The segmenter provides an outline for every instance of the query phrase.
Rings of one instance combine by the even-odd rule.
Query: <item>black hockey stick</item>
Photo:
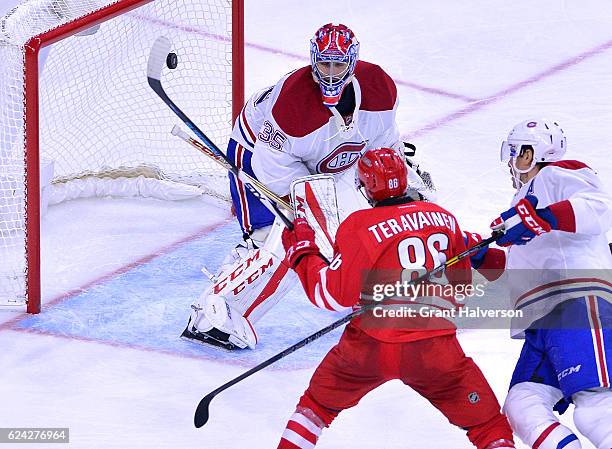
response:
[[[213,398],[221,392],[301,348],[348,322],[359,315],[381,304],[364,306],[343,317],[270,358],[216,389],[202,398],[197,407],[194,418],[194,424],[197,429],[203,426],[209,421],[209,405]],[[501,233],[496,232],[490,237],[469,248],[455,256],[451,258],[443,264],[417,278],[408,284],[416,284],[427,280],[431,277],[443,271],[448,267],[462,260],[492,243],[498,238]]]
[[[149,86],[180,119],[194,132],[197,137],[203,141],[203,145],[210,151],[210,156],[219,162],[223,161],[223,165],[238,178],[241,172],[234,164],[216,145],[168,96],[161,83],[161,76],[163,68],[171,49],[171,44],[169,39],[164,36],[159,36],[154,42],[149,55],[147,66],[147,78]],[[267,205],[271,207],[273,212],[278,216],[289,229],[293,228],[291,221],[282,212],[276,202],[268,198],[267,192],[263,192],[259,197],[265,204],[268,199]],[[251,180],[244,183],[251,184],[250,188],[247,184],[250,191],[257,190],[257,187],[253,186]]]

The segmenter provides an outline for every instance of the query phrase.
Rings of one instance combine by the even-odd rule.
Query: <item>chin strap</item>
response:
[[[516,185],[517,190],[523,187],[528,181],[523,182],[520,178],[520,175],[529,173],[536,165],[535,159],[533,159],[531,164],[529,168],[521,170],[516,167],[516,158],[512,158],[510,161],[511,174]]]

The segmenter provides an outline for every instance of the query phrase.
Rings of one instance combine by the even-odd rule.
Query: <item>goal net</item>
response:
[[[26,304],[29,312],[38,312],[40,307],[39,240],[41,197],[43,206],[72,196],[64,187],[68,181],[75,181],[94,194],[113,195],[112,181],[129,183],[130,179],[157,180],[171,191],[161,197],[181,196],[186,192],[202,192],[228,199],[227,174],[204,156],[169,133],[178,119],[148,86],[146,72],[148,54],[155,39],[162,35],[168,38],[177,57],[176,68],[165,67],[162,77],[167,94],[222,148],[231,132],[232,117],[242,105],[242,3],[229,0],[25,0],[0,20],[0,203],[0,306]],[[102,184],[91,185],[91,180],[103,180]],[[137,191],[149,183],[138,182]]]

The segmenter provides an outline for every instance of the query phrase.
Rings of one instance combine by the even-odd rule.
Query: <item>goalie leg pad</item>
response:
[[[274,306],[297,281],[297,275],[281,263],[285,255],[280,238],[284,226],[279,220],[273,224],[263,246],[259,249],[253,245],[240,246],[240,251],[233,250],[227,264],[223,266],[221,273],[214,277],[214,284],[208,288],[192,306],[192,313],[187,331],[182,337],[217,346],[222,346],[228,349],[254,347],[257,341],[255,332],[252,326]],[[223,299],[227,306],[228,313],[227,317],[218,314],[223,312],[218,298]]]
[[[231,266],[227,267],[218,277],[212,288],[212,293],[224,296],[232,308],[248,318],[252,324],[256,322],[281,299],[284,295],[297,281],[297,277],[293,272],[289,272],[286,266],[281,263],[284,257],[284,250],[280,239],[284,226],[278,219],[272,227],[263,247],[259,248],[252,248]]]

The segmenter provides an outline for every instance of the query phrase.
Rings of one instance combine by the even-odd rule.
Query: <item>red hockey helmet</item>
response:
[[[328,107],[335,106],[339,101],[343,91],[353,75],[358,58],[359,44],[353,32],[346,25],[329,23],[318,29],[311,41],[311,48],[310,52],[312,72],[314,77],[319,84],[323,99],[323,104]]]
[[[380,148],[366,151],[359,160],[357,166],[357,176],[359,184],[364,188],[366,196],[371,203],[375,203],[388,198],[405,196],[408,187],[407,178],[408,170],[405,162],[395,150],[388,148]]]

